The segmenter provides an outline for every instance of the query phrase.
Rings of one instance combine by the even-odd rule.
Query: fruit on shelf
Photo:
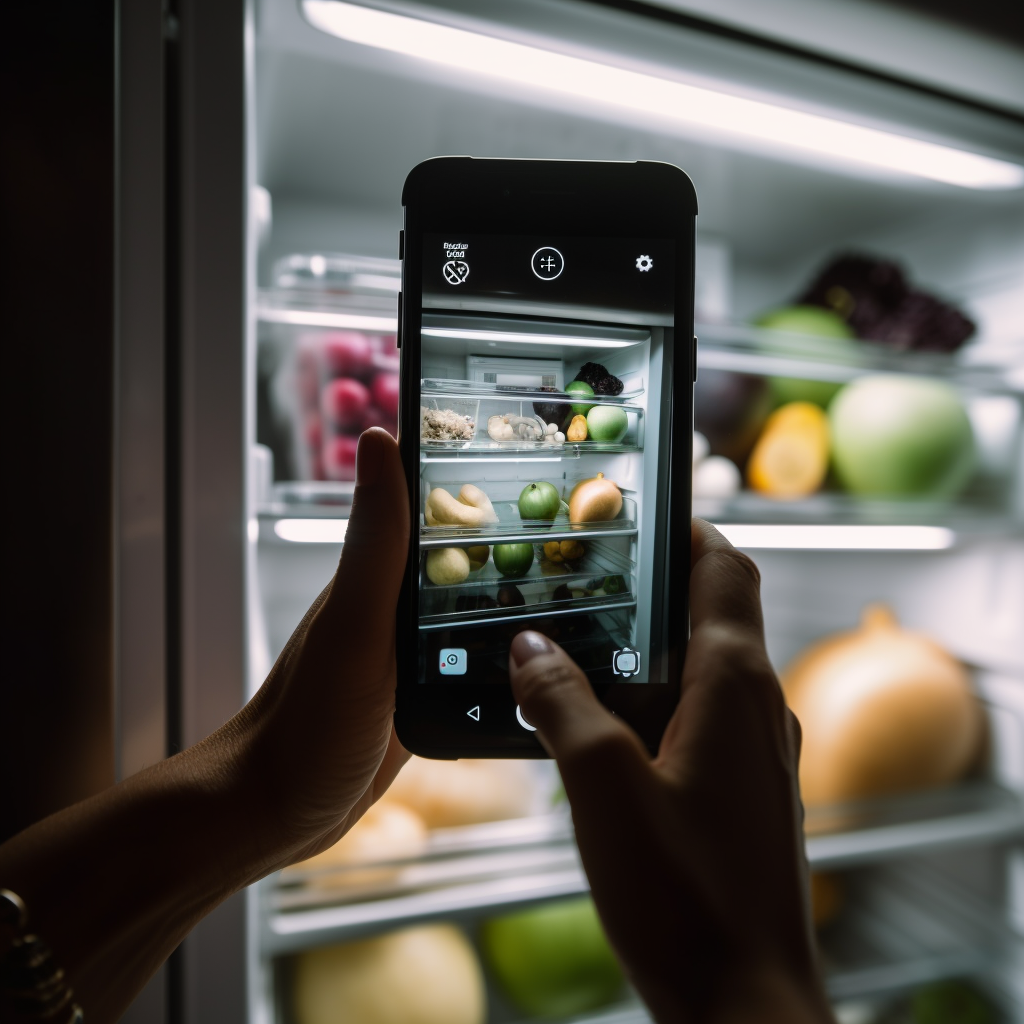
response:
[[[595,392],[591,385],[583,381],[575,380],[566,385],[565,392],[573,396],[588,397],[593,397]],[[590,404],[577,404],[575,403],[571,405],[573,416],[581,416],[585,417],[593,406]]]
[[[694,392],[694,426],[708,440],[711,454],[723,456],[743,467],[775,403],[767,379],[760,376],[723,370],[700,368]]]
[[[770,416],[748,462],[747,479],[751,488],[770,497],[782,499],[796,499],[814,493],[824,481],[829,465],[829,436],[828,419],[819,406],[808,402],[792,402],[780,408]]]
[[[518,509],[521,520],[540,520],[553,522],[560,509],[561,501],[558,490],[550,482],[543,481],[531,483],[523,489],[518,500]]]
[[[854,339],[854,332],[840,315],[817,306],[799,305],[779,308],[763,314],[754,321],[757,326],[772,330],[794,334],[807,335],[820,339],[815,349],[822,359],[844,360],[860,356],[860,347]],[[777,405],[797,401],[811,402],[825,408],[841,386],[839,383],[790,377],[771,377],[769,383]]]
[[[549,541],[543,545],[544,556],[552,563],[560,563],[580,560],[585,554],[585,547],[580,541],[574,540]]]
[[[737,494],[741,487],[741,473],[733,461],[721,456],[710,456],[694,464],[692,482],[692,493],[694,498],[709,499],[728,499]]]
[[[373,346],[366,336],[352,332],[332,332],[323,339],[323,355],[325,366],[331,376],[344,377],[360,377],[372,371],[374,356]]]
[[[401,770],[388,791],[387,798],[407,805],[419,814],[429,828],[453,827],[523,817],[530,813],[537,796],[536,778],[527,762],[513,760],[463,759],[456,761],[430,760],[413,756]]]
[[[952,783],[973,767],[984,735],[983,715],[964,667],[930,638],[901,628],[889,608],[875,604],[865,609],[859,628],[832,636],[812,645],[789,665],[781,677],[787,703],[800,721],[803,737],[799,771],[801,792],[807,808],[828,806],[893,793],[909,792]],[[811,817],[808,829],[816,827]]]
[[[596,477],[579,483],[575,486],[569,500],[569,518],[572,523],[596,522],[614,520],[619,514],[622,507],[622,497],[621,492],[615,483],[605,478],[603,473],[598,473]]]
[[[370,391],[357,379],[342,377],[333,380],[326,384],[322,393],[322,411],[325,419],[340,426],[361,428],[364,414],[370,403]]]
[[[949,979],[928,984],[915,991],[910,1001],[912,1024],[997,1024],[1004,1016],[984,994],[967,981],[959,979]]]
[[[485,983],[477,956],[463,933],[451,924],[439,924],[415,927],[348,944],[311,949],[294,957],[293,1007],[296,1024],[483,1024],[486,1014]]]
[[[481,945],[486,960],[500,986],[520,1011],[537,1017],[560,1018],[581,1014],[607,1004],[617,996],[623,984],[621,971],[605,936],[591,898],[585,897],[547,904],[486,921],[481,931]]]
[[[437,585],[443,586],[461,584],[470,574],[470,561],[465,549],[452,547],[430,549],[427,553],[425,566],[427,575],[431,582]]]
[[[371,395],[376,406],[387,416],[391,418],[397,418],[399,403],[399,374],[392,372],[382,372],[375,375],[371,385]]]
[[[519,577],[525,575],[533,565],[534,553],[533,545],[529,543],[494,544],[492,556],[495,567],[503,576],[512,577]]]
[[[610,373],[603,365],[592,362],[586,362],[575,376],[575,381],[581,381],[587,383],[593,390],[593,394],[615,396],[621,393],[624,386],[622,381]]]
[[[490,554],[490,548],[486,545],[473,545],[465,548],[469,561],[471,571],[477,571],[483,568],[489,560]]]
[[[942,381],[899,375],[879,374],[860,378],[845,387],[836,397],[829,409],[835,470],[842,485],[855,494],[867,496],[916,496],[946,499],[955,497],[971,477],[975,460],[975,448],[971,424],[955,389]]]
[[[585,441],[588,435],[587,418],[581,414],[575,414],[566,433],[566,439],[570,442],[578,442]]]
[[[476,527],[497,522],[498,518],[486,494],[475,485],[465,484],[461,488],[457,499],[442,488],[435,488],[429,493],[424,506],[424,516],[428,526],[449,526]]]
[[[618,406],[607,406],[597,405],[590,410],[586,418],[588,433],[591,439],[595,441],[610,443],[618,443],[625,435],[628,429],[628,420],[626,412]]]
[[[323,468],[326,479],[340,481],[355,481],[356,456],[359,438],[350,436],[338,436],[329,439],[325,442],[322,450]]]
[[[352,865],[364,865],[417,857],[426,849],[427,829],[423,820],[415,811],[401,803],[385,798],[373,804],[348,832],[334,845],[312,857],[284,869],[282,875],[286,880],[301,874],[309,884],[320,886],[363,885],[384,881],[393,876],[399,869],[392,867],[381,867],[370,870],[352,870]],[[330,871],[335,868],[344,870]]]

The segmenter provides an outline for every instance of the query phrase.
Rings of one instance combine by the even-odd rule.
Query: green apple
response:
[[[625,412],[621,407],[596,405],[591,408],[587,415],[588,434],[591,440],[614,443],[619,442],[626,434],[628,427],[628,420]]]
[[[971,424],[956,391],[946,383],[932,379],[891,374],[879,374],[859,378],[841,390],[829,407],[833,462],[839,480],[850,492],[867,496],[916,496],[952,498],[963,488],[973,471],[975,448]]]
[[[565,388],[566,393],[576,395],[580,395],[586,397],[593,397],[595,393],[592,387],[584,381],[572,381]],[[594,407],[590,404],[574,404],[571,406],[573,416],[578,415],[587,416],[588,412]]]
[[[520,518],[524,520],[540,520],[553,521],[557,515],[560,508],[561,500],[558,490],[550,483],[542,481],[529,484],[521,493],[518,500],[518,507]]]
[[[820,339],[820,354],[825,359],[833,358],[843,360],[859,353],[860,349],[848,324],[836,312],[815,306],[790,306],[773,310],[763,314],[754,321],[755,325],[766,329],[794,334],[808,335]],[[786,377],[770,377],[769,382],[776,406],[795,401],[808,401],[825,408],[840,388],[841,383]]]
[[[491,920],[483,924],[481,945],[485,956],[501,987],[522,1012],[540,1017],[559,1018],[577,1015],[607,1004],[617,996],[622,986],[622,973],[604,934],[592,901],[588,896],[544,905]]]
[[[495,566],[503,576],[512,577],[524,576],[532,566],[534,555],[533,545],[529,543],[494,544],[492,551],[492,559]]]

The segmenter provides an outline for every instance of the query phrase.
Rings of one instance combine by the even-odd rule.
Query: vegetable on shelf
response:
[[[622,506],[622,497],[621,492],[615,483],[605,478],[603,473],[598,473],[596,477],[577,484],[570,495],[569,504],[569,517],[571,522],[576,523],[607,521],[615,519],[620,513]]]
[[[764,313],[754,321],[756,326],[777,331],[811,336],[819,339],[817,346],[822,357],[848,359],[859,355],[859,347],[853,340],[853,332],[841,316],[830,310],[810,305],[799,305],[780,308]],[[841,386],[839,383],[790,377],[770,377],[769,383],[776,405],[799,401],[809,402],[825,408]]]
[[[476,429],[476,423],[469,417],[460,415],[449,409],[434,410],[421,406],[420,412],[421,422],[421,439],[425,441],[468,441],[473,439]]]
[[[770,416],[748,462],[747,478],[751,488],[770,497],[782,499],[800,498],[814,493],[825,480],[829,463],[829,433],[827,416],[818,406],[808,402],[793,402],[783,406]]]
[[[396,866],[354,870],[352,866],[414,858],[425,850],[427,842],[427,828],[422,818],[412,809],[391,799],[384,798],[371,806],[349,831],[334,845],[312,857],[284,869],[281,876],[286,880],[299,874],[307,883],[319,886],[364,885],[385,881],[397,872]],[[309,872],[316,872],[310,878],[304,878]],[[331,872],[331,868],[344,869]]]
[[[470,572],[470,558],[464,549],[455,547],[430,549],[427,553],[426,562],[426,573],[431,582],[437,585],[456,585],[465,581]]]
[[[621,970],[607,941],[591,898],[582,897],[515,912],[486,922],[481,931],[481,945],[487,962],[503,990],[521,1012],[546,1018],[559,1018],[577,1015],[607,1004],[619,994],[623,983]]]
[[[448,923],[415,927],[347,944],[313,949],[297,955],[294,962],[293,1005],[296,1024],[483,1024],[486,1014],[485,981],[475,951],[461,931]]]
[[[535,779],[527,762],[511,760],[463,759],[456,761],[431,760],[413,756],[401,770],[388,791],[386,798],[409,806],[424,820],[429,828],[446,828],[523,817],[529,814],[537,793]]]
[[[831,636],[811,646],[791,663],[781,677],[787,703],[800,721],[803,737],[800,764],[800,787],[806,807],[822,807],[894,793],[909,792],[948,784],[963,776],[975,763],[983,736],[983,716],[964,667],[926,636],[901,629],[891,611],[880,604],[866,607],[858,629]]]
[[[561,541],[551,541],[544,544],[543,549],[545,557],[552,563],[560,563],[570,561],[577,561],[585,555],[585,546],[578,540],[563,540]]]
[[[594,394],[614,396],[619,395],[622,391],[624,386],[623,381],[611,374],[603,365],[592,362],[586,362],[575,376],[575,381],[583,382],[590,386]]]
[[[534,557],[533,545],[529,543],[510,543],[508,544],[496,544],[493,548],[492,558],[496,568],[503,576],[512,577],[519,577],[525,575],[532,566]]]
[[[892,374],[878,374],[859,378],[839,392],[829,409],[835,471],[842,485],[853,493],[868,496],[925,496],[952,499],[966,485],[975,465],[975,448],[971,423],[955,389],[940,380]]]
[[[587,383],[583,381],[575,380],[566,385],[566,393],[572,396],[591,397],[595,395],[594,389]],[[574,404],[571,406],[574,417],[585,417],[593,406],[589,404]]]
[[[558,491],[551,482],[541,481],[528,484],[520,494],[517,505],[520,518],[524,520],[540,520],[553,522],[561,508],[561,499]]]
[[[626,435],[628,428],[628,419],[625,411],[617,406],[606,406],[596,405],[588,413],[586,417],[587,430],[590,438],[595,441],[610,443],[618,443]]]
[[[490,548],[486,545],[475,545],[464,548],[469,559],[470,567],[470,571],[477,571],[483,568],[490,558]]]
[[[424,518],[428,526],[451,526],[476,527],[497,522],[498,518],[489,499],[485,493],[474,485],[464,484],[457,499],[442,488],[434,488],[429,493],[424,506]]]
[[[585,416],[581,414],[575,414],[566,433],[566,439],[570,442],[578,442],[585,441],[588,435],[587,420]]]

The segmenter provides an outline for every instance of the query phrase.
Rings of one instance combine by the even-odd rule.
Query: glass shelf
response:
[[[644,394],[644,388],[634,388],[626,390],[615,396],[608,395],[580,396],[554,390],[532,389],[455,379],[436,379],[429,378],[421,380],[421,391],[425,398],[472,398],[502,400],[507,398],[549,403],[603,405],[621,405]]]
[[[583,539],[590,537],[635,535],[637,531],[637,511],[634,499],[624,496],[621,511],[616,519],[596,522],[574,523],[569,520],[565,503],[554,520],[524,520],[520,518],[516,501],[492,499],[492,505],[498,517],[498,523],[472,527],[420,525],[421,548],[446,547],[454,540],[463,541],[472,540],[482,544],[509,543],[532,541],[543,543],[548,540]],[[457,494],[459,486],[451,484],[435,484],[448,490]],[[517,494],[524,485],[518,480],[511,483]],[[500,489],[500,485],[488,485],[491,490]]]
[[[613,550],[607,545],[591,546],[582,557],[573,563],[552,563],[545,558],[542,544],[535,546],[535,561],[526,575],[514,578],[501,575],[491,561],[460,584],[440,586],[427,581],[424,570],[421,575],[420,604],[420,626],[444,623],[455,625],[468,618],[479,620],[519,618],[569,611],[593,612],[634,606],[635,599],[634,563],[627,555]],[[503,597],[516,600],[516,604],[500,603]]]
[[[384,877],[367,875],[365,863],[348,869],[333,867],[317,874],[293,869],[267,886],[270,910],[261,942],[270,956],[380,932],[399,925],[448,916],[480,916],[498,909],[584,893],[589,889],[574,846],[571,820],[564,805],[553,812],[529,818],[431,831],[425,853],[416,859],[389,862]],[[923,876],[919,856],[959,846],[1015,842],[1024,837],[1024,807],[1019,796],[990,783],[979,782],[932,793],[875,802],[872,816],[860,828],[811,838],[807,855],[812,868],[826,870],[884,864],[882,870],[908,877],[907,887]],[[881,958],[865,963],[864,942],[841,938],[863,929],[841,917],[829,931],[832,987],[836,995],[847,994],[851,985],[838,980],[862,970],[882,971]],[[915,973],[924,961],[933,965],[929,977],[941,976],[943,950],[932,948],[913,960]],[[583,637],[565,645],[578,658],[589,642]],[[889,863],[895,858],[914,858],[903,865]]]

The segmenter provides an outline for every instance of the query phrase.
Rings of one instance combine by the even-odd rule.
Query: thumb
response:
[[[622,756],[647,760],[647,755],[640,741],[626,725],[601,705],[584,673],[564,651],[540,632],[526,631],[516,636],[510,648],[510,679],[513,693],[528,721],[536,726],[538,736],[545,748],[558,762],[568,794],[572,800],[572,778],[576,775],[586,775],[587,767],[597,760],[614,760]]]
[[[353,503],[338,569],[319,616],[340,628],[367,653],[374,644],[383,652],[387,647],[382,642],[393,636],[395,612],[408,556],[409,518],[408,489],[397,443],[387,431],[376,427],[363,432],[358,441],[356,481]]]

